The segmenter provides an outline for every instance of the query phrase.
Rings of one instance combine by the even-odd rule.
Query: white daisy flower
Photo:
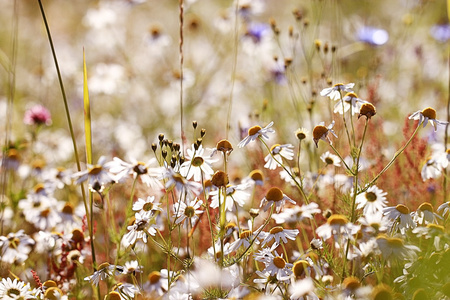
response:
[[[248,134],[238,145],[239,148],[243,148],[251,142],[256,140],[260,136],[267,140],[269,139],[268,133],[273,133],[276,131],[270,127],[274,126],[273,125],[273,122],[270,122],[267,126],[263,128],[257,125],[254,126],[248,129]]]
[[[136,285],[128,283],[120,283],[122,282],[118,283],[113,287],[113,291],[117,291],[121,299],[122,300],[135,299],[136,295],[140,294],[140,290]]]
[[[321,155],[320,158],[322,161],[328,165],[333,165],[336,167],[340,167],[341,165],[341,161],[339,157],[339,156],[332,154],[328,151],[327,151]]]
[[[98,266],[97,271],[96,271],[91,275],[84,278],[85,281],[90,281],[90,283],[98,286],[100,280],[104,280],[114,275],[118,275],[123,272],[122,271],[122,267],[121,266],[111,265],[109,263],[105,262]]]
[[[363,209],[364,215],[371,214],[376,214],[379,212],[383,212],[383,209],[387,206],[387,202],[386,197],[387,193],[375,186],[371,186],[364,192],[357,195],[355,201],[356,201],[357,209]]]
[[[377,244],[378,248],[381,252],[383,257],[388,260],[399,260],[399,261],[416,259],[417,253],[421,251],[419,248],[413,245],[405,245],[403,239],[395,237],[389,237],[381,233],[376,239]]]
[[[144,243],[147,243],[147,236],[150,235],[155,236],[156,232],[156,224],[150,224],[150,218],[147,214],[135,213],[135,220],[133,224],[126,228],[130,231],[122,237],[122,245],[126,248],[130,246],[135,244],[138,239],[142,239]]]
[[[249,248],[252,244],[253,243],[259,244],[259,242],[256,238],[257,234],[257,232],[253,232],[252,229],[247,229],[249,230],[244,230],[239,234],[239,238],[235,241],[231,243],[229,249],[230,253],[237,250],[243,246],[245,250],[246,249]]]
[[[88,185],[91,190],[101,193],[106,185],[110,183],[114,183],[116,181],[113,174],[106,170],[105,166],[106,162],[106,156],[101,156],[98,161],[97,164],[93,165],[87,164],[87,170],[81,171],[73,174],[72,176],[75,180],[75,184],[79,184],[85,181],[88,181]]]
[[[136,259],[131,261],[127,261],[123,267],[123,273],[126,274],[141,273],[143,268]]]
[[[165,187],[169,191],[174,188],[181,194],[187,193],[188,197],[198,196],[202,189],[202,184],[198,182],[188,180],[184,177],[178,173],[173,170],[172,168],[168,168],[167,172],[166,172],[165,176],[167,180]]]
[[[347,217],[342,215],[334,214],[327,219],[327,222],[316,229],[316,234],[324,240],[326,240],[333,237],[335,242],[335,247],[338,248],[345,244],[348,239],[352,240],[354,236],[357,232],[359,230],[359,226],[353,224],[348,221]]]
[[[441,213],[442,216],[444,216],[448,213],[450,212],[450,201],[448,202],[446,202],[442,204],[438,207],[437,212]]]
[[[275,276],[276,279],[280,281],[288,281],[293,272],[292,273],[292,268],[293,264],[289,263],[287,263],[283,257],[283,255],[280,256],[276,251],[274,251],[276,255],[267,265],[266,263],[266,269],[265,267],[264,271],[269,272],[271,276]]]
[[[407,228],[408,229],[412,229],[416,227],[417,226],[415,222],[413,221],[409,208],[402,204],[398,204],[397,206],[384,208],[383,213],[386,217],[392,221],[391,227],[394,226],[398,226],[398,228],[402,234],[405,234]]]
[[[311,299],[319,299],[316,295],[315,297],[314,291],[315,287],[312,279],[308,277],[307,278],[300,280],[292,282],[289,286],[289,292],[291,295],[290,299],[292,300]]]
[[[204,212],[198,208],[202,207],[203,201],[198,199],[199,198],[195,198],[187,204],[181,201],[178,202],[173,205],[174,213],[176,214],[172,217],[174,217],[176,221],[175,220],[176,225],[181,223],[187,219],[192,225],[198,220],[199,216],[197,216]]]
[[[425,108],[425,109],[414,112],[408,119],[419,120],[419,124],[423,123],[423,127],[424,127],[430,122],[432,126],[434,126],[435,131],[437,131],[437,125],[446,125],[449,123],[445,121],[436,120],[436,110],[430,107]]]
[[[266,232],[262,231],[259,236],[262,240],[261,246],[265,246],[264,245],[272,240],[274,240],[274,244],[272,245],[278,245],[280,244],[280,240],[285,244],[289,241],[286,239],[295,240],[296,236],[298,235],[299,231],[298,229],[285,229],[281,226],[277,226],[272,228],[269,232]]]
[[[138,198],[138,199],[134,204],[133,202],[132,210],[138,212],[142,214],[148,214],[149,217],[155,213],[157,211],[163,211],[161,207],[161,203],[154,203],[156,197],[152,196],[148,196],[147,199]]]
[[[24,300],[33,299],[37,299],[31,289],[30,284],[20,281],[16,278],[12,281],[11,278],[2,278],[0,285],[0,299],[8,300],[19,299],[26,299]]]
[[[349,92],[353,92],[352,88],[353,88],[355,84],[353,83],[345,84],[341,83],[337,83],[332,86],[333,87],[323,89],[320,93],[321,96],[327,96],[332,100],[338,100],[342,97],[340,91]]]
[[[251,186],[247,183],[236,185],[227,185],[226,190],[225,208],[229,211],[233,211],[235,203],[242,208],[250,198],[251,194],[247,191]],[[212,199],[210,206],[213,208],[219,207],[219,193],[221,193],[221,189],[217,189],[210,192]],[[220,196],[222,202],[224,201],[222,193]]]
[[[28,256],[32,249],[32,246],[36,243],[33,239],[23,232],[25,230],[20,230],[15,233],[10,232],[7,236],[0,236],[0,261],[10,264],[17,263],[21,263],[28,259]]]
[[[372,213],[364,213],[358,220],[358,221],[362,226],[361,225],[362,232],[370,236],[373,236],[381,232],[385,232],[389,229],[390,225],[390,222],[388,218],[383,215],[382,211],[379,211],[379,212],[371,214]]]
[[[433,158],[429,158],[423,166],[421,172],[421,176],[423,181],[440,177],[442,175],[443,167],[441,163],[437,160]]]
[[[351,108],[352,115],[359,114],[362,104],[367,103],[369,103],[368,102],[359,98],[358,97],[354,92],[350,92],[345,95],[342,99],[338,101],[334,107],[334,113],[344,114],[346,112]]]
[[[276,187],[272,187],[266,194],[266,196],[261,200],[260,207],[263,207],[265,211],[273,205],[271,204],[275,204],[275,209],[278,214],[284,206],[286,201],[288,201],[293,204],[297,204],[294,201],[284,194],[280,189]]]
[[[139,161],[133,158],[130,159],[132,163],[128,163],[120,159],[121,158],[114,157],[112,161],[105,164],[105,168],[108,168],[110,172],[116,174],[116,181],[122,181],[131,175],[135,179],[139,177],[143,183],[155,190],[159,190],[163,188],[161,181],[163,177],[164,168],[160,167],[156,167],[152,168],[149,166],[156,164],[157,160],[154,158],[151,159],[146,163]]]
[[[431,223],[434,224],[438,224],[438,220],[442,220],[442,217],[435,213],[434,212],[433,207],[430,203],[426,202],[424,202],[418,207],[417,211],[412,213],[413,219],[417,224],[422,225],[426,225]]]
[[[199,182],[203,179],[209,179],[214,173],[213,169],[211,168],[211,164],[218,160],[210,158],[210,155],[205,155],[205,151],[200,144],[196,150],[193,144],[191,149],[187,149],[186,161],[180,166],[180,174],[188,180],[193,177],[195,182]]]
[[[277,214],[273,214],[272,217],[277,224],[290,223],[295,223],[303,221],[305,219],[312,219],[314,214],[320,213],[321,211],[319,208],[318,204],[314,202],[309,202],[311,203],[300,206],[297,206],[286,208],[281,212]]]
[[[292,160],[294,156],[294,146],[290,144],[284,144],[282,145],[278,144],[274,144],[270,149],[271,154],[268,154],[265,158],[266,163],[264,167],[269,169],[274,170],[279,166],[278,162],[282,163],[283,159]]]
[[[168,291],[168,277],[169,273],[167,269],[163,269],[159,271],[153,271],[147,276],[148,280],[143,286],[143,291],[144,289],[146,295],[150,296],[154,295],[161,296],[166,292]],[[171,277],[173,277],[173,272],[171,272]]]
[[[313,140],[315,143],[317,148],[319,140],[322,140],[329,143],[330,144],[332,144],[332,142],[328,136],[328,133],[331,132],[337,139],[338,137],[332,128],[334,127],[335,121],[333,120],[331,124],[329,126],[325,126],[325,122],[320,122],[319,125],[315,126],[313,130]]]

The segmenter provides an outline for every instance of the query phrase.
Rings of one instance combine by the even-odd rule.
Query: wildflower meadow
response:
[[[450,1],[425,0],[0,0],[0,137],[1,141],[0,194],[0,299],[361,299],[450,299],[450,136]]]

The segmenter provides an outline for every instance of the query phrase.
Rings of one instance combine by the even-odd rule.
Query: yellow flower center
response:
[[[145,167],[145,163],[141,162],[139,162],[134,166],[133,171],[139,175],[145,174],[148,173],[148,169]]]
[[[383,284],[380,284],[373,289],[372,295],[372,299],[375,300],[393,300],[394,298],[391,289],[387,286]]]
[[[365,116],[369,119],[376,114],[376,110],[375,106],[370,103],[364,103],[361,107],[359,117],[364,116]]]
[[[350,92],[346,94],[345,97],[356,98],[358,98],[356,94],[357,93],[351,92]]]
[[[52,280],[48,280],[44,282],[43,285],[43,286],[47,288],[52,287],[56,287],[57,285],[55,281]]]
[[[292,268],[292,270],[295,276],[298,277],[302,276],[305,272],[305,271],[309,265],[308,261],[304,260],[300,260],[296,262],[295,262]]]
[[[256,169],[258,170],[254,170],[250,172],[249,176],[252,180],[257,181],[262,181],[264,180],[264,176],[262,172],[263,171]]]
[[[243,231],[239,234],[239,238],[242,239],[248,238],[252,233],[252,231],[250,230],[245,230]]]
[[[418,208],[418,210],[424,211],[428,211],[433,212],[433,207],[430,203],[426,202],[422,203]]]
[[[19,154],[17,150],[15,149],[10,149],[9,148],[8,153],[7,155],[9,159],[13,159],[17,160],[19,158]]]
[[[351,290],[355,290],[361,286],[359,279],[355,277],[351,276],[344,279],[343,284],[344,288],[347,289]]]
[[[335,163],[334,162],[334,160],[330,157],[326,157],[325,159],[325,163],[328,165]]]
[[[332,225],[337,225],[342,226],[347,224],[348,222],[348,220],[346,216],[337,214],[334,214],[330,216],[327,221],[328,224],[334,226]]]
[[[328,133],[328,128],[322,125],[317,125],[319,126],[315,126],[313,130],[313,137],[315,140],[319,140],[320,139],[325,135]]]
[[[429,119],[436,119],[436,110],[430,107],[428,107],[423,110],[422,111],[423,116],[428,118]]]
[[[219,170],[220,171],[216,171],[216,173],[212,176],[211,181],[216,187],[225,187],[229,183],[229,179],[227,173],[224,172]]]
[[[192,161],[192,166],[196,167],[200,167],[203,164],[204,160],[202,157],[195,157]]]
[[[184,176],[183,178],[180,174],[176,173],[172,175],[173,180],[179,183],[184,184],[185,184],[185,181]]]
[[[96,175],[100,173],[102,170],[102,166],[100,165],[97,165],[93,166],[91,169],[90,168],[88,173],[92,175]]]
[[[284,198],[284,194],[283,193],[280,189],[276,187],[272,187],[267,193],[265,198],[267,199],[265,200],[277,202],[282,200]]]
[[[257,126],[254,126],[248,129],[248,135],[250,136],[254,136],[252,135],[258,134],[258,133],[262,128],[260,126],[256,125]]]
[[[63,294],[63,292],[57,287],[49,287],[45,292],[44,297],[45,299],[52,300],[59,300]]]
[[[274,258],[273,261],[274,264],[277,268],[282,269],[286,266],[286,262],[285,261],[282,257],[278,256]]]
[[[40,183],[34,186],[34,191],[36,194],[44,190],[44,185]]]
[[[119,293],[115,291],[111,291],[110,294],[109,292],[106,299],[109,300],[120,300],[122,299]]]
[[[187,206],[185,209],[184,213],[188,218],[192,218],[195,214],[195,208],[191,206]]]
[[[105,263],[100,264],[98,268],[98,270],[101,270],[109,267],[111,265],[107,262],[103,262]]]
[[[9,247],[14,249],[18,249],[17,248],[20,243],[20,239],[16,237],[15,237],[10,240],[9,241]]]
[[[409,214],[410,212],[409,208],[402,204],[398,204],[396,207],[396,210],[403,214]]]
[[[428,223],[426,227],[430,229],[436,230],[439,231],[443,233],[444,231],[444,227],[440,225],[431,223]]]
[[[40,159],[38,159],[32,162],[32,167],[35,169],[42,170],[45,166],[45,161]]]
[[[280,144],[275,144],[270,148],[270,152],[274,154],[277,154],[279,151],[281,149],[278,149],[278,152],[274,153],[276,152],[274,152],[275,148],[280,146]]]
[[[40,215],[45,218],[50,214],[50,209],[46,209],[42,211],[41,211]]]
[[[62,210],[62,213],[66,214],[73,215],[74,209],[72,205],[68,203],[66,203]]]
[[[388,238],[386,239],[389,246],[393,248],[402,248],[404,245],[404,243],[402,239],[398,238]]]
[[[147,211],[151,211],[152,210],[154,205],[152,204],[154,203],[148,202],[143,205],[143,210],[149,212]]]
[[[72,232],[72,240],[73,240],[78,243],[84,240],[84,235],[82,231],[78,229],[74,229]]]
[[[270,234],[274,234],[282,232],[284,230],[283,227],[279,226],[275,226],[277,227],[273,227],[269,232]]]
[[[367,192],[365,195],[367,201],[371,202],[375,202],[377,199],[377,195],[373,192]]]
[[[340,89],[343,85],[344,87],[344,84],[342,83],[337,83],[332,86]]]
[[[149,280],[151,284],[155,284],[160,280],[161,276],[160,272],[156,271],[151,272],[148,276],[148,280]]]
[[[225,227],[226,232],[227,231],[236,227],[236,224],[232,222],[228,223]]]
[[[216,148],[219,151],[226,152],[230,152],[234,149],[233,148],[231,144],[228,140],[224,139],[222,140],[221,140],[217,143]]]

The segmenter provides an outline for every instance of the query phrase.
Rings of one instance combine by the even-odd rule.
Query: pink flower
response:
[[[28,125],[42,125],[44,124],[48,126],[52,124],[51,115],[48,109],[41,105],[35,105],[30,109],[25,112],[24,119],[24,123]]]

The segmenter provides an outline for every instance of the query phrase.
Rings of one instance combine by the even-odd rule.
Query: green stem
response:
[[[273,159],[283,168],[292,179],[295,183],[297,187],[301,193],[303,198],[304,198],[306,204],[310,204],[309,203],[308,199],[302,187],[298,182],[293,174],[287,169],[283,163],[278,161],[270,150],[270,149],[265,141],[259,135],[259,140],[263,143]]]
[[[341,155],[334,146],[330,143],[329,144],[330,146],[336,154],[340,159],[341,161],[349,172],[350,172],[351,175],[354,175],[353,171],[351,169],[347,164]]]
[[[389,168],[395,161],[403,152],[405,149],[411,142],[416,135],[422,123],[418,123],[418,125],[412,135],[403,147],[396,152],[393,157],[388,164],[384,167],[382,171],[371,180],[361,191],[362,192],[366,191],[369,187],[373,185],[383,173],[387,171]]]
[[[63,99],[64,106],[73,145],[77,168],[78,171],[81,171],[81,166],[77,149],[77,145],[68,106],[68,103],[64,87],[60,70],[53,43],[52,38],[47,20],[41,0],[38,0],[39,5],[40,9],[42,15],[51,49],[52,54],[54,61],[57,73],[59,83]],[[92,218],[88,217],[90,213],[91,215],[93,210],[89,211],[87,202],[85,189],[83,184],[81,184],[82,195],[85,208],[88,225],[91,244],[93,266],[95,271],[96,269],[95,249],[93,239],[93,233]],[[99,298],[100,300],[100,294],[98,294]]]

